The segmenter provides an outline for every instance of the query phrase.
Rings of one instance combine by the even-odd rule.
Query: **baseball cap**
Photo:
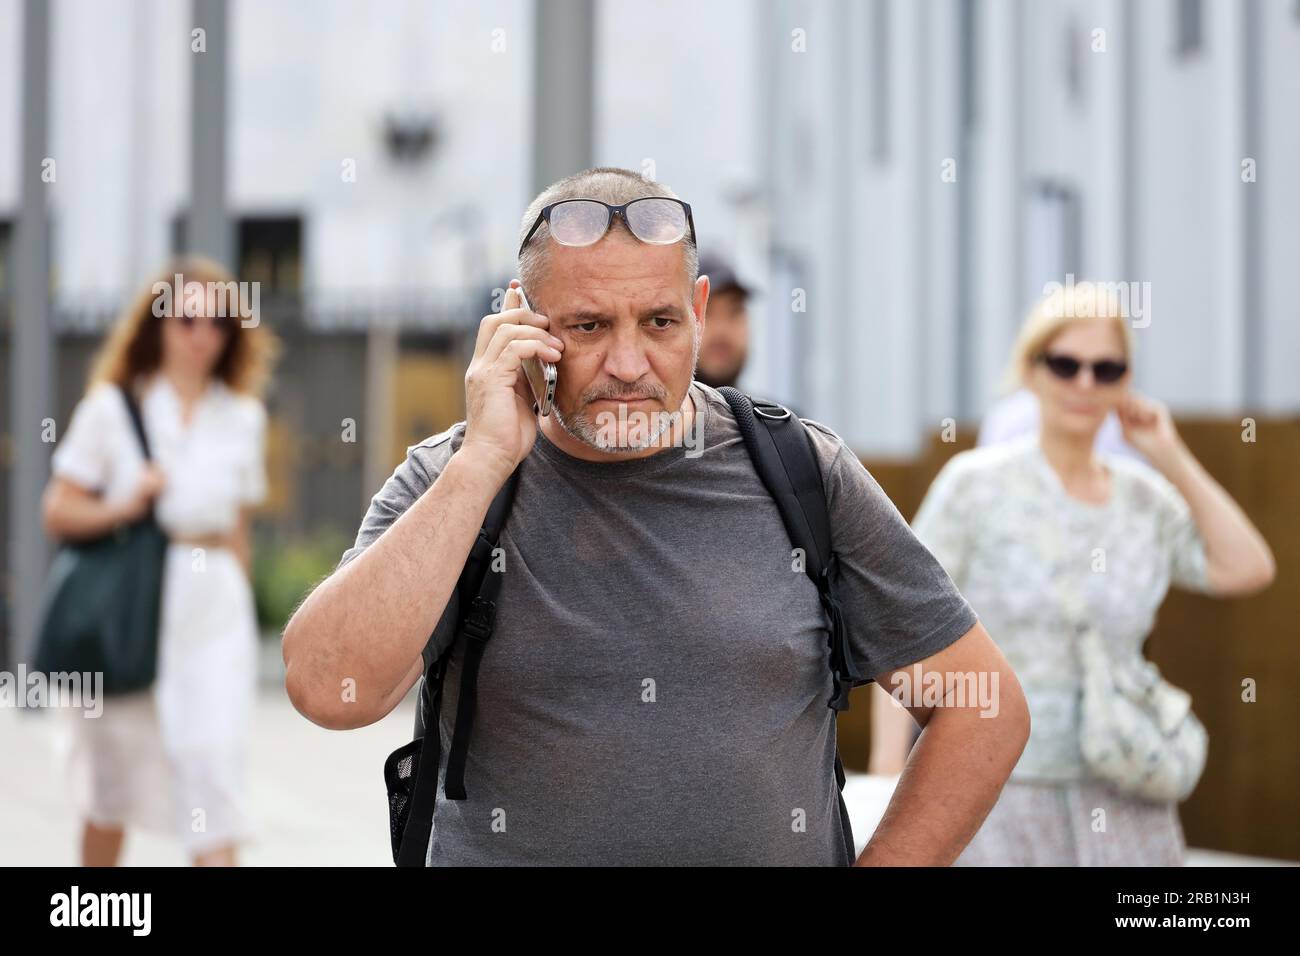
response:
[[[710,280],[710,295],[736,289],[746,298],[752,294],[754,289],[740,280],[731,264],[719,254],[702,252],[699,258],[699,274],[708,276]]]

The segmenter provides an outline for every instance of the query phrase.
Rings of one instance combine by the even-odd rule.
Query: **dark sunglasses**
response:
[[[1090,365],[1094,380],[1101,384],[1113,384],[1123,378],[1129,368],[1125,361],[1106,359],[1091,363],[1086,363],[1074,357],[1060,354],[1041,353],[1038,358],[1055,376],[1063,380],[1072,380],[1084,365]]]
[[[666,197],[643,197],[621,205],[613,205],[594,199],[575,199],[563,200],[543,207],[519,249],[520,255],[544,220],[548,225],[549,233],[554,240],[565,246],[588,246],[602,238],[612,225],[615,217],[620,217],[634,236],[644,242],[655,244],[670,244],[681,240],[689,230],[692,244],[697,243],[690,205],[678,199]]]

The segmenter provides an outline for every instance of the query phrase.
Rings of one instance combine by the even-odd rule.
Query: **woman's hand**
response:
[[[1270,584],[1276,573],[1275,560],[1266,541],[1241,508],[1199,463],[1178,434],[1168,409],[1162,403],[1129,392],[1116,407],[1125,439],[1144,455],[1173,485],[1188,504],[1194,522],[1204,542],[1207,564],[1207,584],[1210,593],[1221,596],[1239,596],[1254,593]]]
[[[165,475],[155,462],[148,462],[131,496],[123,500],[118,507],[118,517],[124,524],[139,520],[144,517],[153,501],[161,492],[165,486]]]
[[[1165,404],[1130,391],[1120,401],[1117,412],[1125,440],[1162,470],[1187,451],[1178,433],[1169,410]]]

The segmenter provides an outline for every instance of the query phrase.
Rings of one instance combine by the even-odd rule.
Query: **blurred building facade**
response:
[[[1300,383],[1285,364],[1300,348],[1296,298],[1287,292],[1288,265],[1300,257],[1300,184],[1285,173],[1300,161],[1300,127],[1289,121],[1300,96],[1300,5],[1293,0],[1058,0],[754,0],[699,4],[670,0],[653,5],[597,2],[594,161],[632,167],[664,180],[695,205],[703,240],[732,254],[766,291],[749,384],[791,396],[841,429],[861,451],[907,454],[939,419],[976,417],[994,397],[1012,330],[1044,282],[1075,277],[1150,284],[1150,325],[1139,334],[1141,382],[1181,410],[1300,407]],[[231,3],[230,206],[234,227],[292,260],[275,285],[302,294],[309,310],[356,327],[419,300],[425,323],[464,324],[463,307],[508,276],[519,214],[529,198],[533,4],[527,0],[466,3],[387,0],[361,10],[343,0],[307,4]],[[58,0],[53,7],[51,140],[54,285],[63,314],[103,314],[175,248],[187,197],[189,5],[156,0],[119,4]],[[0,130],[16,134],[19,0],[0,1]],[[0,223],[10,223],[17,193],[16,151],[0,151]]]
[[[1292,119],[1300,94],[1300,4],[1279,0],[1031,2],[991,0],[913,3],[874,1],[766,6],[767,47],[775,50],[796,25],[807,25],[809,54],[771,57],[766,81],[772,219],[799,231],[793,254],[809,276],[808,342],[794,390],[816,415],[825,415],[860,451],[907,456],[946,416],[970,421],[994,401],[1014,331],[1046,282],[1074,277],[1149,284],[1151,306],[1138,335],[1138,384],[1183,413],[1293,412],[1300,407],[1300,382],[1287,368],[1300,349],[1300,306],[1288,285],[1293,263],[1300,260],[1300,186],[1289,172],[1300,160],[1300,129]],[[767,375],[780,381],[782,355],[765,360]],[[785,302],[768,315],[789,321]]]

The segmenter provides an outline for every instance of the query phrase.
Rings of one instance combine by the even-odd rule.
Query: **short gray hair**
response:
[[[595,199],[614,205],[620,205],[635,199],[656,196],[680,198],[668,187],[628,169],[613,167],[594,167],[566,177],[548,186],[529,205],[521,221],[519,237],[521,245],[543,207],[562,200],[581,198]],[[525,290],[530,290],[538,285],[549,254],[549,242],[539,241],[549,229],[544,221],[518,256],[518,273]],[[692,287],[698,277],[699,262],[698,251],[689,230],[682,242],[688,281]],[[621,219],[616,221],[613,228],[627,229]]]

